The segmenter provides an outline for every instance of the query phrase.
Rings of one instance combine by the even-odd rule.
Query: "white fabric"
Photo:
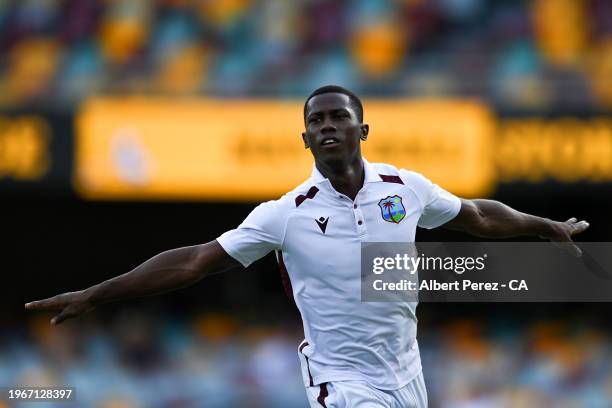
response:
[[[427,392],[422,372],[405,386],[397,390],[380,390],[373,387],[365,381],[342,381],[326,383],[318,386],[306,387],[308,401],[311,408],[428,408]]]
[[[264,203],[255,208],[238,228],[224,233],[217,239],[228,254],[246,266],[273,250],[282,251],[282,257],[291,281],[294,298],[302,316],[306,345],[301,350],[303,365],[309,362],[303,372],[305,386],[334,381],[363,380],[377,388],[390,390],[402,388],[421,372],[421,366],[416,335],[417,330],[416,303],[400,302],[360,302],[360,251],[362,242],[414,242],[417,225],[429,228],[440,226],[456,216],[460,208],[460,200],[417,173],[398,169],[388,164],[369,164],[365,159],[365,182],[354,201],[335,191],[330,182],[314,166],[312,175],[308,180],[278,200]],[[395,195],[400,196],[407,215],[398,223],[385,221],[379,202]],[[307,193],[313,186],[319,189],[315,195],[296,205],[296,198]],[[382,181],[380,175],[399,177],[403,183]],[[327,220],[325,234],[316,221],[320,219]]]

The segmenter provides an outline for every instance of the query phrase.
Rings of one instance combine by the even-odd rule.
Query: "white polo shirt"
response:
[[[277,200],[265,202],[256,207],[238,228],[222,234],[217,240],[227,253],[246,267],[271,251],[276,250],[279,263],[288,273],[295,302],[302,316],[305,338],[299,347],[305,386],[312,386],[326,382],[348,380],[365,380],[375,387],[390,390],[401,388],[421,372],[421,366],[416,335],[417,331],[416,302],[361,302],[360,269],[361,242],[414,242],[416,227],[435,228],[454,218],[460,210],[460,200],[419,174],[386,164],[370,163],[364,160],[365,180],[354,201],[336,191],[314,165],[310,179]]]

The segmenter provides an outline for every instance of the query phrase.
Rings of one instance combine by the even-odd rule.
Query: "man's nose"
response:
[[[324,133],[336,132],[337,129],[336,128],[331,121],[327,120],[326,119],[322,127],[321,128],[321,133],[326,134]]]

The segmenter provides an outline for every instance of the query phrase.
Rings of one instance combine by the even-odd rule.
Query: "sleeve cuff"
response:
[[[216,240],[230,257],[231,257],[237,261],[246,268],[252,263],[248,260],[240,256],[238,252],[232,245],[230,241],[223,235],[219,236]]]

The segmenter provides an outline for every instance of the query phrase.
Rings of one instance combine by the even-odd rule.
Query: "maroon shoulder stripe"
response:
[[[329,395],[327,387],[327,383],[323,383],[321,384],[320,385],[320,392],[318,397],[317,400],[322,406],[326,408],[325,398]]]
[[[300,195],[295,198],[295,203],[297,208],[298,207],[307,199],[313,199],[316,195],[319,190],[316,186],[312,186],[305,195]]]
[[[399,176],[393,175],[387,175],[379,174],[383,182],[394,183],[400,184],[404,184],[402,180]]]

